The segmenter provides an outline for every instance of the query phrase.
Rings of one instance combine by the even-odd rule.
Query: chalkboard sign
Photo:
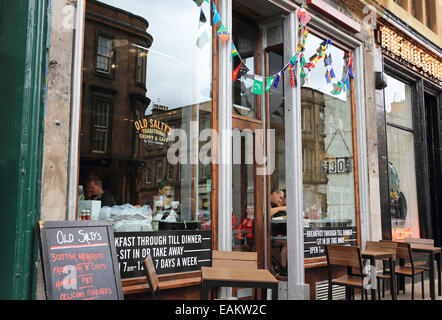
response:
[[[167,231],[143,232],[115,232],[115,245],[117,253],[121,276],[124,279],[145,276],[144,260],[148,254],[151,254],[157,274],[164,274],[177,273],[200,270],[202,266],[210,267],[212,259],[212,238],[210,230],[175,231],[169,230]]]
[[[123,295],[114,242],[112,224],[107,221],[67,221],[51,222],[39,221],[40,248],[46,294],[47,300],[116,300],[123,299]]]

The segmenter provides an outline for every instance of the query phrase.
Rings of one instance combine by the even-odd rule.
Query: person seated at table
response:
[[[274,188],[276,189],[272,189],[270,200],[271,200],[271,217],[273,218],[282,217],[287,215],[287,207],[283,205],[285,200],[285,192],[278,188]],[[272,241],[272,246],[280,249],[281,276],[287,276],[287,241],[283,239],[277,239]],[[287,236],[286,224],[273,224],[271,227],[271,233],[272,237],[283,238]]]
[[[161,210],[166,207],[170,207],[172,201],[173,193],[170,191],[172,190],[170,185],[167,181],[163,181],[159,183],[158,193],[157,195],[153,197],[153,205],[152,207],[153,215],[156,215],[157,211]]]

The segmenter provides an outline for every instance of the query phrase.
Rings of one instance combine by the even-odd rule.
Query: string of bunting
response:
[[[323,59],[326,72],[325,77],[327,84],[333,84],[334,88],[330,94],[337,95],[343,92],[350,90],[350,83],[349,78],[354,78],[353,71],[353,58],[351,50],[344,55],[344,65],[341,81],[336,81],[336,76],[333,67],[333,61],[330,49],[332,45],[332,41],[328,39],[322,42],[314,55],[310,57],[308,63],[305,57],[306,42],[309,34],[307,27],[311,17],[304,8],[299,8],[298,13],[299,26],[298,31],[298,44],[296,53],[284,67],[277,73],[269,77],[264,77],[260,75],[256,75],[250,76],[254,81],[252,89],[253,94],[260,95],[270,91],[272,87],[277,88],[282,77],[287,70],[290,72],[290,82],[292,87],[297,86],[295,74],[296,66],[299,65],[302,84],[309,83],[311,73],[319,62]],[[231,51],[231,57],[233,65],[232,80],[234,82],[246,75],[249,71],[232,40]],[[224,45],[231,36],[227,29],[224,25],[216,7],[214,3],[212,5],[213,25],[221,24],[216,34]],[[200,47],[210,40],[206,32],[197,39],[197,45]],[[201,7],[200,18],[200,26],[208,21],[207,20]],[[193,0],[199,8],[205,2],[209,3],[209,0]]]

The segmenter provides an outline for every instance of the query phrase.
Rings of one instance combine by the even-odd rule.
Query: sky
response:
[[[149,24],[147,31],[153,38],[153,42],[148,54],[146,80],[147,86],[147,97],[151,99],[153,103],[163,105],[173,109],[210,100],[211,74],[211,33],[209,4],[203,2],[202,7],[208,21],[199,29],[200,8],[191,0],[101,0],[101,2],[124,10],[145,18]],[[210,41],[200,49],[196,44],[197,39],[206,30]]]

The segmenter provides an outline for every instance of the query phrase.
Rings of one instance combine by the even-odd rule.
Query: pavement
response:
[[[415,278],[415,286],[414,299],[418,301],[426,300],[430,300],[430,286],[428,276],[424,277],[424,299],[422,299],[421,286],[421,277],[420,275]],[[412,285],[411,284],[411,278],[406,278],[405,293],[405,295],[401,289],[397,296],[397,300],[411,300]],[[382,299],[382,291],[381,293],[381,300],[391,300],[391,296],[390,291],[388,286],[386,286],[385,295]],[[438,296],[438,285],[437,274],[435,277],[435,288],[436,300],[442,300],[442,296]],[[361,300],[360,294],[355,294],[355,300]],[[372,295],[368,291],[368,299],[370,300]],[[381,285],[381,290],[382,290],[382,283]],[[376,298],[377,300],[377,293]]]

